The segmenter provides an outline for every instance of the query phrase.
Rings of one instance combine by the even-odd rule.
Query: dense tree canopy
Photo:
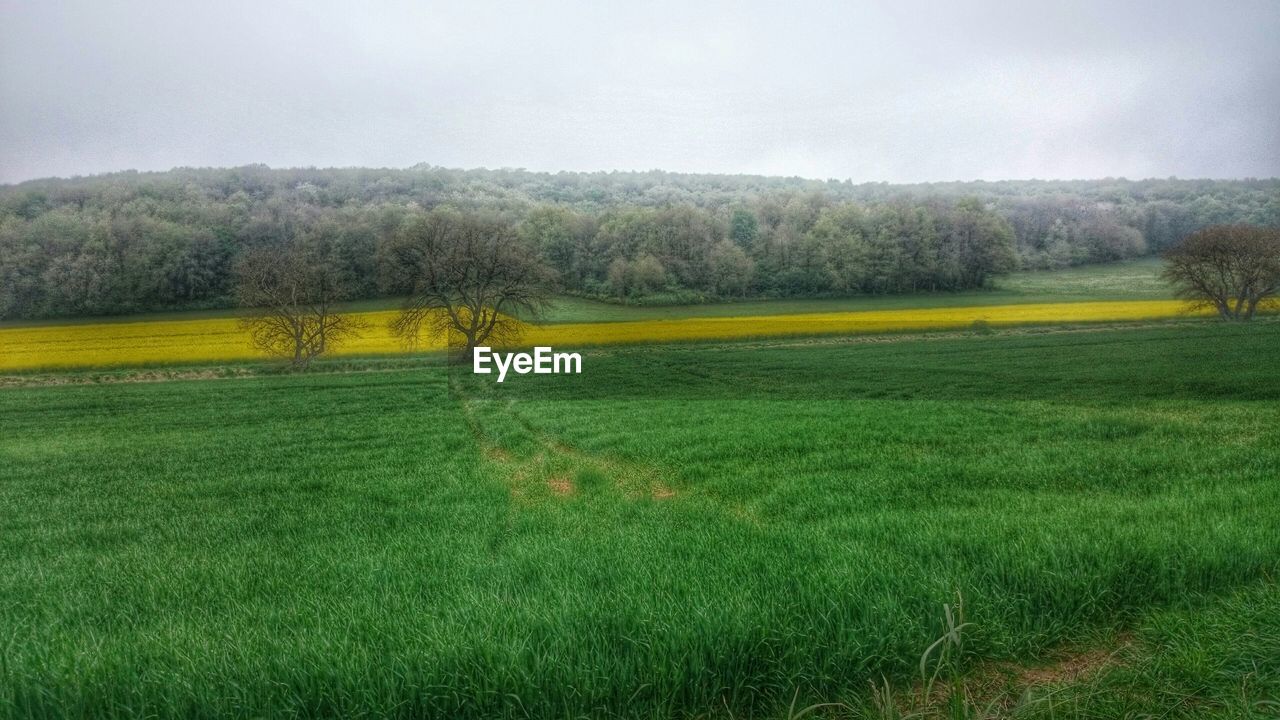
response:
[[[991,275],[1015,268],[1046,268],[1119,259],[1161,251],[1200,228],[1221,223],[1280,227],[1280,180],[1027,181],[890,185],[764,177],[643,173],[536,173],[518,170],[453,170],[423,166],[407,169],[274,169],[252,166],[228,169],[179,169],[162,173],[131,172],[0,186],[0,318],[30,318],[233,305],[232,268],[250,250],[303,240],[327,244],[356,298],[397,292],[384,257],[400,230],[439,206],[499,218],[555,272],[566,292],[650,302],[753,295],[801,295],[954,290],[982,286]]]

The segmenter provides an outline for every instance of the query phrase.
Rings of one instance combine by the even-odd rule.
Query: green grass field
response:
[[[9,388],[0,396],[0,717],[258,717],[274,713],[311,717],[782,717],[818,702],[840,703],[816,714],[883,718],[909,710],[923,651],[943,633],[943,605],[961,597],[968,626],[946,672],[950,696],[931,711],[967,718],[946,701],[993,692],[1018,717],[1258,717],[1280,707],[1280,549],[1280,322],[1235,327],[1200,321],[1148,328],[996,332],[886,341],[834,339],[600,349],[586,353],[582,376],[522,376],[499,386],[436,365],[197,381]],[[1100,653],[1108,659],[1076,677],[1062,668]],[[871,686],[887,678],[894,700],[878,707]]]

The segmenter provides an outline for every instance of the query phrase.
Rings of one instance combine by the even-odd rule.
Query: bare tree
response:
[[[366,326],[355,317],[338,313],[336,304],[346,297],[346,281],[323,253],[298,243],[288,245],[256,248],[244,253],[236,267],[236,290],[238,303],[247,310],[241,319],[241,327],[249,333],[253,346],[271,355],[287,359],[295,369],[306,368],[313,359],[347,340],[356,338]]]
[[[451,210],[436,210],[408,224],[396,239],[389,254],[402,288],[409,290],[409,298],[399,316],[391,324],[392,331],[412,344],[424,334],[444,338],[455,361],[468,362],[475,347],[488,342],[509,343],[518,338],[522,325],[513,312],[536,313],[545,305],[553,274],[540,263],[534,250],[518,236],[511,226],[495,218],[464,214]]]
[[[1280,291],[1280,230],[1242,225],[1223,225],[1209,227],[1194,233],[1164,253],[1166,265],[1162,276],[1172,283],[1179,295],[1199,306],[1215,308],[1224,320],[1245,321],[1253,318],[1258,308]]]

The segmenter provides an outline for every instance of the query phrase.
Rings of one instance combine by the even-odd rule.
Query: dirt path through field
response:
[[[479,397],[476,391],[451,378],[451,392],[461,407],[463,415],[484,459],[496,467],[508,483],[513,497],[522,501],[606,491],[617,493],[634,500],[645,499],[664,501],[677,497],[678,491],[670,473],[659,467],[624,459],[587,453],[537,427],[521,414],[516,401],[494,397]]]

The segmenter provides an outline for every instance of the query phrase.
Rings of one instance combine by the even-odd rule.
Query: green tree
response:
[[[666,285],[668,278],[667,272],[660,260],[649,254],[643,254],[631,264],[630,273],[630,286],[636,293],[641,294],[649,293],[661,289]]]
[[[754,246],[758,238],[759,232],[759,226],[756,216],[748,210],[739,208],[733,211],[730,223],[730,239],[740,248],[747,251]]]
[[[950,214],[950,231],[948,239],[953,277],[952,289],[984,287],[992,275],[1007,273],[1016,267],[1013,230],[1007,220],[985,207],[981,201],[975,198],[966,198],[957,202]]]
[[[580,288],[588,269],[579,256],[583,249],[583,236],[587,230],[586,220],[568,208],[553,206],[542,206],[531,211],[519,226],[519,233],[526,242],[535,248],[544,264],[557,271],[563,283],[572,288]]]
[[[750,286],[754,273],[754,263],[740,246],[729,240],[723,240],[712,248],[710,254],[710,263],[715,292],[723,296],[738,296],[745,295]]]

